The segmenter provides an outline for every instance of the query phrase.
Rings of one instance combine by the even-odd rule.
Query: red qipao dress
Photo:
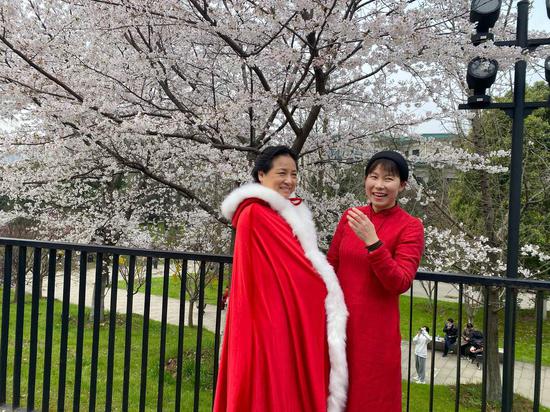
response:
[[[347,392],[347,368],[345,350],[345,336],[347,313],[342,292],[335,273],[317,246],[316,233],[311,214],[304,203],[296,205],[273,190],[258,184],[248,184],[237,189],[226,198],[222,205],[222,212],[232,223],[236,231],[231,289],[213,411],[250,412],[303,412],[344,411]]]
[[[370,218],[383,245],[369,254],[364,243],[348,225],[345,212],[336,229],[327,257],[338,275],[349,312],[347,331],[347,354],[349,369],[349,386],[347,412],[381,411],[388,412],[397,412],[402,410],[401,399],[401,343],[399,313],[399,295],[409,289],[419,266],[424,245],[424,235],[423,226],[420,220],[410,215],[398,206],[375,213],[370,205],[358,208]]]

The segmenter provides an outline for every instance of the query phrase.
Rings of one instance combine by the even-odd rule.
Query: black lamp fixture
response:
[[[494,39],[494,34],[489,33],[489,29],[493,28],[499,16],[502,2],[501,0],[472,0],[470,12],[470,22],[474,23],[477,22],[476,33],[471,35],[471,39],[474,45],[477,45],[485,41]],[[547,5],[550,0],[547,0]]]
[[[498,61],[481,57],[476,57],[468,64],[466,80],[467,80],[468,89],[473,90],[473,95],[468,97],[468,104],[473,106],[482,107],[491,103],[491,97],[485,93],[486,89],[490,87],[494,83],[498,69]]]
[[[546,0],[546,4],[547,14],[550,19],[550,0]]]
[[[545,77],[547,81],[549,84],[550,86],[550,56],[545,59],[544,67],[545,71]]]

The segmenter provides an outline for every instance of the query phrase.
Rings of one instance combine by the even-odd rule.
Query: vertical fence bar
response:
[[[214,399],[216,391],[217,379],[219,363],[220,336],[221,322],[221,314],[223,302],[222,297],[223,293],[224,271],[224,264],[219,262],[218,281],[217,295],[216,316],[215,332],[214,353],[214,360],[213,379],[212,408],[214,405]]]
[[[513,287],[506,286],[505,291],[505,309],[504,332],[503,372],[502,393],[502,412],[513,412],[514,369],[515,359],[515,332],[516,320],[517,298],[517,292]]]
[[[71,281],[71,274],[72,254],[72,250],[65,250],[64,268],[63,287],[62,319],[61,331],[60,354],[59,369],[58,392],[58,405],[57,410],[61,411],[65,410],[65,387],[66,379],[67,357],[68,324],[69,318],[70,291]]]
[[[112,408],[112,391],[113,379],[114,361],[115,339],[116,330],[117,308],[118,277],[119,267],[119,254],[113,254],[113,261],[111,283],[111,297],[109,319],[109,330],[108,353],[107,369],[106,392],[105,411],[110,412]]]
[[[431,362],[430,380],[429,401],[429,411],[433,412],[433,401],[434,383],[435,361],[435,345],[436,343],[434,339],[434,344],[432,345]],[[434,289],[433,294],[434,292],[433,305],[433,314],[432,327],[433,333],[434,335],[436,330],[437,324],[437,314],[438,292],[438,283],[437,280],[434,284]]]
[[[53,327],[54,319],[53,321],[55,287],[56,265],[56,249],[50,249],[48,261],[48,285],[46,309],[46,322],[45,345],[43,379],[42,410],[43,412],[49,411],[50,392],[50,388],[52,353]]]
[[[129,267],[127,285],[127,303],[126,312],[125,335],[125,345],[124,368],[122,409],[124,412],[128,411],[129,383],[130,374],[131,348],[131,342],[132,320],[133,316],[132,312],[133,308],[133,292],[136,261],[136,256],[131,255],[129,259]]]
[[[536,293],[536,327],[535,366],[533,411],[538,412],[540,407],[540,401],[541,375],[542,349],[543,327],[543,316],[544,296],[544,292],[541,290]]]
[[[483,357],[483,361],[482,368],[483,366],[482,378],[481,409],[482,412],[486,412],[487,406],[487,382],[488,364],[486,360],[486,354],[484,353]],[[485,342],[484,343],[484,348],[488,345],[486,344],[487,336],[489,314],[489,287],[485,286],[484,289],[484,307],[483,330]]]
[[[166,337],[167,319],[168,301],[170,266],[170,259],[165,257],[164,263],[163,284],[162,303],[161,326],[160,348],[159,361],[159,370],[157,404],[157,411],[162,412],[163,406],[164,373],[165,365],[165,355]]]
[[[103,290],[102,286],[103,278],[102,280],[103,262],[103,253],[99,252],[96,255],[96,265],[95,276],[93,310],[93,327],[92,350],[91,357],[90,380],[90,385],[89,412],[94,412],[95,410],[97,386],[97,373],[99,349],[99,334],[101,301]]]
[[[147,379],[148,350],[149,328],[150,307],[151,293],[152,269],[152,257],[147,257],[146,266],[145,296],[143,320],[142,341],[141,371],[140,400],[140,404],[139,408],[140,412],[144,412],[145,410],[146,399]]]
[[[409,412],[410,408],[410,397],[411,379],[410,381],[411,373],[411,369],[412,347],[412,342],[413,336],[412,338],[413,318],[413,293],[414,281],[411,285],[410,290],[409,315],[409,319],[408,354],[407,382],[406,411]]]
[[[202,350],[202,341],[204,306],[204,291],[206,268],[206,262],[202,260],[200,264],[199,287],[199,294],[198,313],[197,336],[196,348],[195,365],[194,395],[194,412],[198,412],[199,408],[200,386],[200,377]]]
[[[4,263],[4,274],[2,288],[2,324],[0,336],[0,404],[6,404],[6,379],[7,365],[8,345],[9,329],[10,307],[10,294],[11,286],[12,264],[12,256],[13,248],[10,244],[5,246]]]
[[[459,285],[459,291],[458,322],[458,332],[459,334],[457,338],[456,347],[457,364],[456,379],[455,409],[455,412],[459,412],[460,406],[460,392],[461,370],[461,345],[463,326],[463,318],[462,314],[463,310],[463,285],[461,282]]]
[[[85,307],[87,268],[87,252],[81,250],[80,254],[79,273],[79,292],[78,305],[77,328],[76,348],[75,365],[75,379],[73,395],[73,412],[79,412],[80,408],[81,383],[82,373],[83,341],[84,335]]]
[[[185,299],[187,278],[188,262],[187,260],[182,260],[182,266],[181,281],[179,298],[180,306],[179,311],[178,334],[177,364],[176,385],[175,412],[179,412],[181,404],[182,371],[183,365],[184,335],[185,313]]]
[[[16,289],[16,298],[17,302],[16,311],[15,341],[14,350],[13,377],[13,397],[12,404],[15,410],[20,406],[21,390],[20,392],[21,380],[21,367],[23,344],[23,334],[25,299],[26,262],[27,252],[26,247],[20,246],[18,249],[18,265]]]
[[[33,255],[33,268],[32,291],[32,296],[31,319],[30,323],[29,364],[27,398],[27,408],[32,411],[35,407],[35,392],[36,374],[37,352],[37,343],[38,327],[40,290],[41,268],[41,258],[42,256],[40,248],[35,248]]]

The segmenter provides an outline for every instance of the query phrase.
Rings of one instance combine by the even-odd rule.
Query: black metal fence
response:
[[[433,287],[432,306],[432,332],[435,336],[436,330],[441,329],[443,325],[436,323],[438,312],[438,289],[440,284],[451,284],[455,286],[458,292],[456,315],[458,319],[457,327],[458,331],[457,349],[460,347],[460,335],[465,324],[463,316],[464,288],[469,286],[478,287],[481,291],[483,311],[483,335],[485,340],[484,347],[487,348],[491,336],[488,332],[489,298],[489,288],[499,288],[505,292],[506,299],[511,295],[514,303],[514,314],[517,309],[517,296],[519,292],[532,293],[535,297],[535,316],[533,328],[535,335],[534,376],[534,383],[532,389],[533,411],[539,411],[541,395],[542,375],[543,325],[543,314],[545,293],[550,292],[550,281],[529,280],[525,279],[491,277],[425,272],[417,272],[416,280],[431,282]],[[413,357],[412,348],[413,326],[414,320],[413,311],[414,291],[412,287],[409,292],[410,297],[408,347],[408,366],[406,396],[406,411],[416,411],[411,401],[411,361]],[[454,410],[460,411],[461,369],[462,356],[459,356],[459,351],[455,349],[456,355],[456,370]],[[484,412],[488,410],[487,397],[487,388],[488,364],[483,355],[482,370],[481,395],[480,410]],[[432,350],[429,354],[431,358],[429,402],[429,412],[434,411],[434,383],[436,360],[436,351]],[[510,330],[504,323],[503,340],[507,341],[511,335],[515,340],[516,332],[516,323],[512,322]],[[511,410],[511,405],[501,405],[502,410]],[[510,376],[511,381],[514,382],[514,376]],[[512,396],[504,398],[512,400]],[[498,322],[498,318],[492,321]],[[503,386],[503,391],[507,388]]]
[[[175,411],[209,409],[215,388],[220,342],[221,308],[220,301],[225,272],[231,261],[230,257],[198,254],[45,242],[0,238],[0,254],[3,258],[2,296],[0,340],[0,405],[29,410],[106,410],[171,410]],[[203,346],[203,310],[199,310],[196,328],[184,327],[188,268],[190,261],[198,262],[199,308],[204,308],[207,265],[217,267],[218,299],[213,347],[209,354],[209,370],[201,371],[205,356]],[[155,341],[151,342],[150,304],[153,267],[156,260],[163,262],[162,319],[155,327]],[[176,326],[167,324],[168,293],[171,265],[178,261],[181,269],[181,285],[178,304],[179,320]],[[142,313],[134,312],[134,284],[138,259],[144,260],[144,303]],[[100,320],[103,272],[108,262],[111,277],[110,302],[104,302],[109,312],[105,323]],[[93,302],[86,302],[86,283],[90,256],[95,264],[95,272]],[[76,306],[70,304],[71,279],[78,279],[78,302]],[[116,315],[117,296],[126,294],[126,315]],[[118,290],[122,259],[125,263],[127,286],[125,291]],[[167,372],[167,344],[172,347],[171,374]],[[93,305],[93,322],[87,321],[87,306]],[[190,330],[195,342],[184,342],[185,330]],[[170,379],[171,399],[166,398],[167,379]],[[48,285],[42,299],[42,276]],[[136,339],[136,324],[140,329],[141,339]],[[56,290],[62,290],[62,294],[56,297]],[[55,283],[61,279],[61,288]],[[168,331],[171,341],[167,342]]]
[[[141,410],[210,410],[216,382],[222,320],[222,297],[224,281],[232,260],[230,256],[210,255],[46,242],[0,238],[3,276],[1,280],[2,296],[0,340],[0,405],[30,410]],[[535,412],[539,410],[542,380],[541,369],[544,294],[550,290],[550,282],[437,273],[419,272],[416,279],[433,282],[432,333],[440,326],[436,322],[438,311],[438,286],[443,283],[456,285],[458,292],[458,330],[465,324],[462,313],[464,287],[476,285],[484,290],[484,321],[483,332],[487,331],[488,287],[499,287],[513,292],[514,298],[518,291],[532,291],[536,293],[535,346],[533,399]],[[199,310],[196,328],[185,326],[185,301],[188,267],[191,261],[198,262],[198,308],[204,308],[207,265],[213,265],[217,282],[216,293],[215,329],[213,334],[203,330],[203,310]],[[156,261],[162,262],[162,311],[160,323],[150,323],[152,275]],[[167,322],[170,278],[175,262],[180,264],[181,283],[178,291],[177,326]],[[411,288],[408,333],[409,350],[405,398],[406,410],[417,411],[411,400],[411,373],[414,294]],[[138,313],[134,310],[134,285],[139,260],[144,261],[144,309]],[[103,272],[108,264],[111,283],[108,317],[103,323],[100,318]],[[90,256],[95,264],[93,302],[86,301],[86,289]],[[455,411],[460,410],[461,357],[456,356]],[[435,351],[431,351],[431,362],[429,410],[434,410],[434,370],[436,363]],[[487,365],[483,362],[481,410],[486,411]],[[70,305],[71,281],[78,283],[78,304]],[[125,315],[117,314],[117,299],[126,296]],[[126,290],[117,290],[123,265],[125,272]],[[87,320],[89,305],[93,304],[93,322]],[[504,335],[515,334],[515,330],[504,330]],[[46,284],[43,291],[42,276]]]

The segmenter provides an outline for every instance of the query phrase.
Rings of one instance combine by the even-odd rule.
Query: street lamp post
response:
[[[509,210],[508,227],[506,278],[518,278],[519,241],[523,145],[524,120],[534,109],[542,107],[550,107],[550,101],[540,102],[525,102],[526,74],[527,62],[521,58],[515,63],[514,92],[513,103],[491,103],[489,98],[481,97],[477,100],[468,98],[468,103],[459,105],[459,109],[499,109],[505,111],[512,119],[512,140],[510,170]],[[517,302],[517,292],[507,288],[505,298],[504,350],[503,361],[502,412],[512,412],[515,353],[515,321]],[[529,0],[520,0],[517,5],[518,9],[516,39],[509,41],[497,41],[493,43],[498,46],[519,46],[525,51],[533,50],[542,45],[550,45],[550,38],[540,39],[528,39],[528,14]],[[487,24],[481,24],[481,20],[476,20],[473,11],[476,7],[481,8],[481,2],[473,0],[471,18],[478,22],[478,27],[482,27],[481,38],[493,39],[487,33]],[[495,25],[494,14],[498,15],[498,11],[488,8],[492,15],[488,18],[490,24]],[[549,64],[549,59],[545,60],[545,70],[546,78],[550,83]],[[535,388],[535,403],[537,406],[540,393],[540,388]],[[480,44],[479,36],[472,36],[473,44]],[[547,11],[550,18],[550,0],[546,0]],[[478,19],[484,19],[482,14]],[[488,2],[497,4],[501,2]]]

